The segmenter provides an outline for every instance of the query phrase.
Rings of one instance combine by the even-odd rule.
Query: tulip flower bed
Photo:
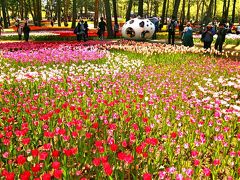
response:
[[[40,27],[31,26],[30,39],[36,41],[53,41],[72,40],[76,40],[76,34],[73,33],[73,29],[68,28],[64,28]],[[0,40],[18,40],[18,36],[16,27],[14,27],[13,30],[13,32],[5,32],[0,36]],[[92,38],[98,37],[97,33],[97,29],[89,29],[88,34],[88,38],[94,39]],[[116,36],[121,37],[121,32],[119,31],[116,35]],[[106,37],[108,36],[107,32],[105,32],[104,35]]]
[[[240,81],[240,62],[224,59],[216,59],[210,56],[204,56],[191,50],[174,48],[169,50],[169,46],[159,46],[148,43],[141,43],[141,48],[130,48],[131,42],[123,42],[117,44],[80,46],[76,44],[72,46],[54,43],[37,52],[34,47],[40,47],[41,43],[31,44],[32,51],[19,44],[18,49],[4,49],[0,58],[0,163],[0,176],[6,179],[83,179],[191,179],[238,179],[240,175],[240,127],[240,103],[239,99]],[[77,51],[82,52],[92,58],[92,50],[96,53],[100,53],[94,61],[90,57],[81,62],[74,60]],[[41,53],[54,58],[53,62],[45,64],[44,57]],[[24,61],[11,53],[19,53],[19,56],[24,56]],[[38,63],[32,63],[34,59],[38,59]],[[66,56],[67,61],[61,56]]]

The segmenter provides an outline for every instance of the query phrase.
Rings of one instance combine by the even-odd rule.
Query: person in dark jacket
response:
[[[30,29],[30,28],[26,22],[23,28],[24,38],[27,43],[29,39]]]
[[[207,25],[207,27],[205,31],[203,32],[202,37],[203,38],[201,38],[204,43],[204,49],[208,49],[212,47],[211,46],[213,40],[213,36],[212,27],[211,25]]]
[[[177,23],[173,18],[170,23],[168,25],[168,44],[170,44],[174,45],[175,37],[175,32],[177,25]]]
[[[105,30],[106,24],[104,20],[103,21],[103,17],[100,18],[101,20],[98,25],[99,31],[98,33],[100,40],[103,40]]]
[[[88,38],[88,30],[89,30],[87,21],[85,21],[84,24],[85,33],[85,37]]]
[[[79,21],[77,27],[75,28],[74,33],[75,33],[77,37],[77,41],[81,41],[82,37],[84,41],[86,41],[85,30],[84,26],[84,22],[82,20],[81,23]]]
[[[227,29],[225,28],[223,23],[220,23],[219,26],[219,28],[217,32],[218,37],[217,38],[215,45],[215,49],[221,52],[222,52],[222,47],[225,40],[226,32],[227,34]]]

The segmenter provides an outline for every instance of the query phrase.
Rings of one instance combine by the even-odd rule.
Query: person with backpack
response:
[[[218,37],[217,38],[215,45],[215,50],[219,50],[217,51],[222,52],[222,47],[225,40],[226,32],[227,34],[227,29],[225,28],[223,23],[220,23],[219,26],[219,28],[217,32]]]
[[[193,39],[193,31],[191,25],[191,24],[189,21],[183,31],[182,40],[183,45],[186,46],[190,47],[194,46]]]
[[[98,29],[99,29],[98,33],[100,40],[103,40],[105,30],[106,24],[104,20],[103,21],[103,17],[100,18],[101,20],[98,25]]]
[[[82,19],[81,24],[79,21],[77,26],[74,30],[74,34],[75,33],[77,37],[77,41],[81,41],[82,38],[85,42],[86,40],[85,34],[84,23]]]
[[[27,43],[29,39],[30,29],[30,28],[26,22],[23,28],[24,38]]]
[[[170,23],[168,25],[168,44],[170,44],[174,45],[175,37],[175,32],[177,24],[175,20],[173,18]]]
[[[212,47],[211,46],[213,40],[213,36],[212,27],[211,25],[207,25],[207,27],[205,31],[203,33],[201,38],[201,42],[202,40],[204,44],[204,49],[208,49]]]

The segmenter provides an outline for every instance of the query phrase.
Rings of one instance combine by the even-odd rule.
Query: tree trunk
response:
[[[9,12],[8,3],[6,3],[6,13],[8,26],[10,26],[10,19]]]
[[[150,0],[148,0],[147,3],[147,17],[149,17],[150,13]]]
[[[235,19],[235,14],[236,4],[236,0],[234,0],[233,4],[232,17],[232,23],[234,23]]]
[[[150,6],[150,17],[152,17],[153,9],[153,5],[152,0],[149,2],[151,3]]]
[[[117,11],[117,4],[116,0],[112,0],[113,8],[114,20],[115,24],[118,24]]]
[[[184,25],[185,19],[185,0],[183,0],[182,7],[182,11],[181,24]]]
[[[172,18],[175,19],[177,18],[177,15],[180,3],[180,0],[175,0],[174,7],[172,15]]]
[[[28,13],[29,11],[28,7],[27,0],[24,0],[24,16],[25,18],[28,17]]]
[[[161,23],[162,27],[164,24],[165,14],[166,10],[167,0],[164,0],[163,3],[162,10]]]
[[[138,0],[138,16],[143,17],[143,0]]]
[[[155,0],[154,3],[154,11],[153,15],[156,16],[157,16],[158,12],[159,3],[158,0]]]
[[[108,38],[113,38],[112,24],[111,17],[111,12],[109,0],[104,0],[105,8],[106,16],[107,26]]]
[[[37,21],[36,20],[35,15],[35,13],[32,9],[31,0],[26,1],[28,2],[28,7],[29,11],[32,16],[33,22]],[[34,2],[33,1],[33,3],[34,3]],[[33,6],[34,6],[34,5],[33,4]]]
[[[204,15],[203,19],[203,23],[206,24],[207,24],[212,21],[212,16],[213,2],[215,0],[210,0],[208,7]]]
[[[8,27],[7,16],[7,12],[6,14],[7,10],[6,5],[6,0],[1,0],[2,11],[4,24],[4,28],[8,28],[9,26]]]
[[[98,20],[99,8],[99,0],[95,0],[95,9],[94,22],[94,28],[97,28],[98,24]]]
[[[226,0],[223,1],[222,15],[222,20],[225,21],[225,17],[226,5]]]
[[[210,22],[212,18],[213,6],[214,0],[210,0],[210,1],[207,12],[206,13],[207,17],[207,21],[209,21]]]
[[[72,20],[72,24],[71,28],[75,28],[76,26],[77,12],[76,0],[73,0],[73,10],[72,14],[73,12],[72,17],[73,17]]]
[[[133,3],[133,0],[129,0],[127,9],[126,14],[126,21],[130,20],[131,12],[132,7]]]
[[[228,2],[225,14],[225,19],[228,19],[229,10],[230,4],[230,0],[228,0]]]
[[[57,14],[58,22],[58,26],[61,27],[61,0],[57,0]]]
[[[203,20],[205,16],[204,11],[205,4],[205,0],[203,0],[201,12],[201,19],[203,24]]]
[[[217,0],[215,0],[214,3],[214,12],[213,17],[216,18],[216,14],[217,6]]]
[[[192,1],[188,0],[188,4],[187,15],[187,21],[190,21],[190,12],[191,2]]]
[[[24,1],[23,0],[19,0],[19,7],[21,19],[23,20],[24,12]]]
[[[196,15],[196,22],[198,22],[199,18],[199,13],[201,5],[201,0],[198,0],[197,3],[197,8],[196,12],[197,10]]]
[[[38,26],[41,26],[42,14],[42,7],[41,0],[37,0],[38,8],[38,14],[37,12],[38,19],[37,17],[38,21]]]
[[[167,0],[167,4],[165,16],[166,18],[166,25],[168,23],[167,20],[168,15],[169,7],[170,0]]]

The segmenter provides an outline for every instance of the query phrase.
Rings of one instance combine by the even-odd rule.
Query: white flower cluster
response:
[[[236,77],[232,77],[228,78],[222,76],[215,80],[214,80],[210,78],[205,78],[203,79],[205,83],[206,84],[201,85],[198,83],[193,84],[199,89],[191,93],[194,98],[201,97],[201,99],[197,99],[204,104],[202,105],[210,108],[208,109],[216,108],[214,109],[219,109],[222,114],[229,115],[235,114],[238,117],[240,117],[240,102],[239,98],[240,86],[240,75],[236,75]]]
[[[0,58],[0,72],[1,70],[0,78],[0,82],[4,82],[6,80],[9,84],[15,81],[21,81],[25,80],[36,81],[42,80],[43,81],[59,80],[65,77],[72,79],[76,79],[81,76],[85,76],[94,78],[95,77],[106,75],[111,75],[114,77],[119,74],[127,72],[131,72],[135,71],[140,70],[143,65],[143,62],[139,60],[130,60],[125,56],[118,54],[116,55],[112,54],[107,57],[106,62],[102,64],[98,63],[85,62],[84,60],[82,64],[77,64],[73,63],[69,65],[65,64],[44,65],[40,66],[14,67],[8,62]]]
[[[52,32],[42,31],[37,31],[39,32],[35,31],[37,32],[31,32],[30,35],[33,36],[58,36],[58,34]],[[4,34],[3,32],[1,36],[6,36],[7,37],[12,36],[16,36],[19,34],[16,32],[5,32]]]

